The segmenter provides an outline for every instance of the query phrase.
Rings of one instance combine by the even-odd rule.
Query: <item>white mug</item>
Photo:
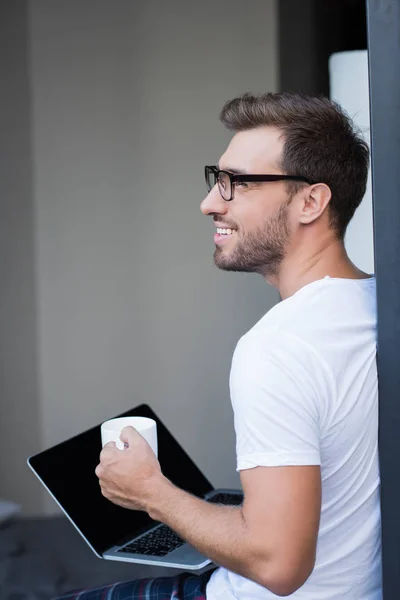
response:
[[[101,425],[101,432],[102,446],[112,441],[116,443],[116,447],[122,451],[124,448],[124,442],[120,439],[120,435],[125,426],[131,426],[135,428],[149,444],[157,457],[158,453],[157,432],[156,421],[147,417],[129,416],[108,420]]]

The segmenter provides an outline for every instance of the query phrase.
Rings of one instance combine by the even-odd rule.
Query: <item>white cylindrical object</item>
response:
[[[333,54],[330,58],[329,63],[331,99],[339,103],[361,130],[365,140],[370,144],[370,118],[369,95],[368,60],[367,49],[358,51],[350,51]],[[374,272],[373,224],[371,175],[369,175],[366,193],[360,206],[357,210],[347,230],[345,241],[346,248],[350,258],[359,268],[371,274]]]
[[[115,442],[117,449],[124,450],[124,443],[120,440],[120,435],[124,427],[131,426],[135,428],[149,444],[157,457],[158,455],[157,428],[156,421],[147,417],[131,416],[112,419],[105,422],[101,425],[101,432],[102,446],[110,442]]]

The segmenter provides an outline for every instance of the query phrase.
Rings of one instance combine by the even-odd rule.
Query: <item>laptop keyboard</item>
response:
[[[145,535],[119,549],[119,552],[163,557],[186,543],[169,527],[163,524],[158,527],[150,531]],[[213,503],[229,505],[240,505],[243,501],[243,495],[239,493],[224,493],[221,492],[206,501]]]
[[[185,543],[172,529],[165,525],[161,525],[137,540],[130,543],[119,550],[119,552],[124,552],[156,556],[164,556],[176,549]]]

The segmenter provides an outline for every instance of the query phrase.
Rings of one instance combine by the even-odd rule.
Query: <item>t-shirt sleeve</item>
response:
[[[233,357],[230,379],[230,386],[236,436],[237,471],[262,466],[320,465],[321,414],[327,399],[324,375],[318,356],[311,347],[297,338],[284,333],[276,332],[267,335],[250,332],[239,341]]]

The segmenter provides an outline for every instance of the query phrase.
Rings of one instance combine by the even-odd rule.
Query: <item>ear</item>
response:
[[[321,216],[331,199],[332,195],[330,187],[323,183],[317,183],[305,189],[305,194],[302,198],[303,202],[299,217],[299,221],[304,224],[310,224]]]

